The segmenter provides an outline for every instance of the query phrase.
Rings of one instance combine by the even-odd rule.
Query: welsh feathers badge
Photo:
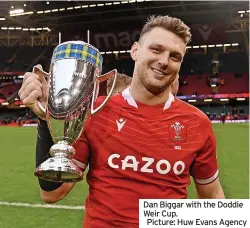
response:
[[[170,122],[169,127],[169,129],[170,139],[176,143],[181,143],[185,142],[187,133],[187,125],[184,123],[180,121],[177,120],[175,121]]]

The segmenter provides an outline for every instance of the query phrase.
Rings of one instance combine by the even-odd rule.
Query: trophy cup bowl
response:
[[[54,50],[51,62],[49,74],[36,67],[33,68],[33,72],[46,74],[48,86],[46,107],[43,107],[39,101],[38,105],[45,116],[52,139],[55,144],[51,147],[49,152],[51,157],[37,167],[35,171],[35,176],[45,180],[57,182],[75,182],[83,180],[83,173],[73,160],[75,151],[72,145],[80,136],[84,130],[85,124],[90,115],[93,115],[103,108],[109,99],[115,86],[117,70],[113,70],[101,76],[103,58],[100,52],[96,48],[89,44],[82,41],[69,41],[59,44]],[[109,93],[101,105],[95,108],[94,104],[98,96],[99,88],[99,84],[110,78],[114,76],[114,81]]]

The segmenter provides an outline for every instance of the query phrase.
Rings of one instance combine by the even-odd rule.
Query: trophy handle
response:
[[[97,82],[94,83],[94,93],[93,91],[94,96],[97,89],[98,89],[99,83],[103,82],[107,80],[111,77],[114,76],[114,80],[111,88],[107,96],[101,105],[99,105],[95,110],[94,107],[94,103],[96,99],[96,97],[93,97],[91,105],[91,113],[92,115],[96,113],[103,108],[103,107],[107,102],[109,99],[110,98],[115,86],[117,78],[117,70],[115,69],[107,73],[102,75],[98,75],[97,78]]]
[[[49,73],[46,72],[39,67],[38,66],[34,66],[33,69],[33,73],[37,74],[39,77],[43,77],[47,80],[49,77]],[[36,103],[39,109],[39,112],[37,114],[41,119],[45,120],[46,115],[46,111],[45,107],[42,106],[41,102],[37,100]]]

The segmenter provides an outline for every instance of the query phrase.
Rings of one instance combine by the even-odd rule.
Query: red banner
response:
[[[87,31],[75,34],[62,34],[62,41],[75,40],[82,40],[88,43],[89,38],[89,43],[96,47],[101,51],[129,50],[133,43],[138,40],[140,33],[140,29],[135,29],[137,30],[119,31],[100,32],[94,31],[90,31],[88,38]],[[192,45],[213,44],[223,44],[225,41],[225,30],[226,28],[224,24],[215,24],[211,25],[205,24],[196,24],[191,26],[192,40]]]
[[[0,72],[0,76],[17,76],[22,75],[26,72],[17,72],[13,71],[15,72]]]
[[[87,32],[85,33],[69,34],[62,34],[62,41],[75,40],[82,40],[89,43],[97,48],[101,51],[111,51],[122,50],[126,50],[130,49],[133,43],[138,40],[140,34],[140,30],[131,30],[129,31],[123,31],[101,32],[96,32],[90,31],[89,37],[88,39]]]

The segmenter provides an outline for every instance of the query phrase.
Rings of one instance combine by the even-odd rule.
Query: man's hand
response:
[[[43,107],[45,107],[45,105],[47,98],[48,85],[46,80],[44,79],[48,76],[42,70],[42,66],[40,65],[35,66],[39,69],[34,72],[35,73],[29,72],[25,73],[22,85],[18,93],[19,96],[24,105],[34,112],[36,115],[43,119],[45,118],[45,114],[38,105],[38,101],[40,102]]]

